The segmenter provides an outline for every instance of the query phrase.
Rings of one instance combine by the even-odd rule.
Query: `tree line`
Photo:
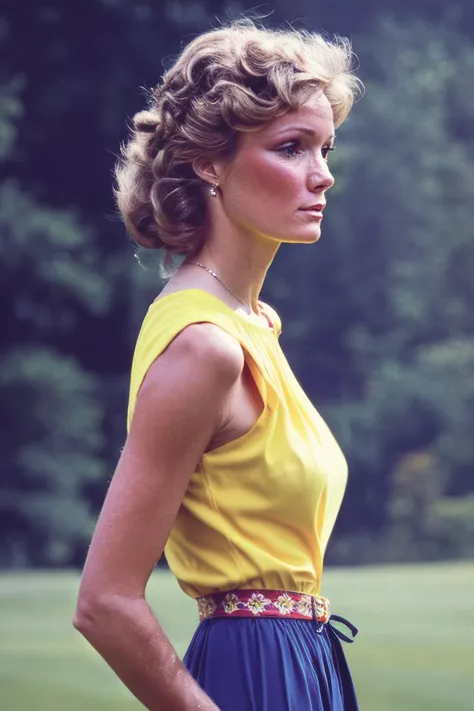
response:
[[[350,470],[348,490],[328,555],[333,563],[434,559],[471,555],[474,548],[474,314],[472,206],[474,199],[474,108],[471,85],[474,66],[474,8],[468,3],[370,1],[358,7],[346,0],[336,2],[274,1],[266,21],[269,25],[306,17],[301,26],[351,36],[367,92],[339,131],[333,163],[335,178],[321,242],[312,247],[281,246],[261,296],[276,308],[283,321],[282,346],[306,392],[331,425],[346,454]],[[132,348],[147,305],[160,289],[155,260],[139,253],[142,268],[116,214],[112,198],[112,170],[121,141],[126,137],[126,119],[144,105],[143,87],[152,86],[186,41],[221,18],[252,8],[251,3],[85,1],[79,5],[54,1],[34,3],[26,14],[22,5],[8,2],[0,13],[0,45],[6,58],[0,69],[0,290],[3,318],[0,345],[0,499],[1,567],[80,565],[125,436],[125,413]]]

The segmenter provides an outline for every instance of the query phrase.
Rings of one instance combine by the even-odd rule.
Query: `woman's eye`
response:
[[[302,154],[303,150],[300,141],[294,141],[281,147],[278,151],[280,153],[286,157],[292,158]],[[325,145],[321,150],[322,155],[325,161],[328,159],[329,152],[335,150],[335,145]]]
[[[294,141],[280,148],[279,151],[282,154],[287,157],[294,157],[301,154],[301,145],[299,141]]]
[[[324,159],[327,160],[330,151],[334,151],[335,150],[335,146],[329,145],[328,146],[324,146],[322,149],[322,154]]]

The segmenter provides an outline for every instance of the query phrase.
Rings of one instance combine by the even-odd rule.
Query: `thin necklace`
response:
[[[186,263],[196,265],[204,269],[220,282],[244,307],[249,315],[253,313],[251,308],[250,308],[229,288],[218,276],[218,275],[206,266],[198,262],[190,261]]]

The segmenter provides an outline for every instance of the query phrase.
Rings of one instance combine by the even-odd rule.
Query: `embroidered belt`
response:
[[[322,631],[324,625],[329,623],[329,627],[336,636],[347,642],[353,642],[358,630],[354,625],[344,618],[330,613],[330,601],[319,595],[312,595],[290,591],[262,589],[234,590],[216,593],[197,598],[198,609],[200,622],[211,618],[222,617],[281,617],[310,620],[314,621],[320,625],[318,632]],[[332,621],[339,622],[345,625],[353,635],[352,639],[331,624]]]

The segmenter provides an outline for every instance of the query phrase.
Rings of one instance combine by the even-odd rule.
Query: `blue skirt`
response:
[[[221,711],[358,711],[354,687],[337,631],[331,624],[319,624],[312,620],[276,618],[217,618],[205,620],[199,624],[183,660],[189,671],[211,698]]]

